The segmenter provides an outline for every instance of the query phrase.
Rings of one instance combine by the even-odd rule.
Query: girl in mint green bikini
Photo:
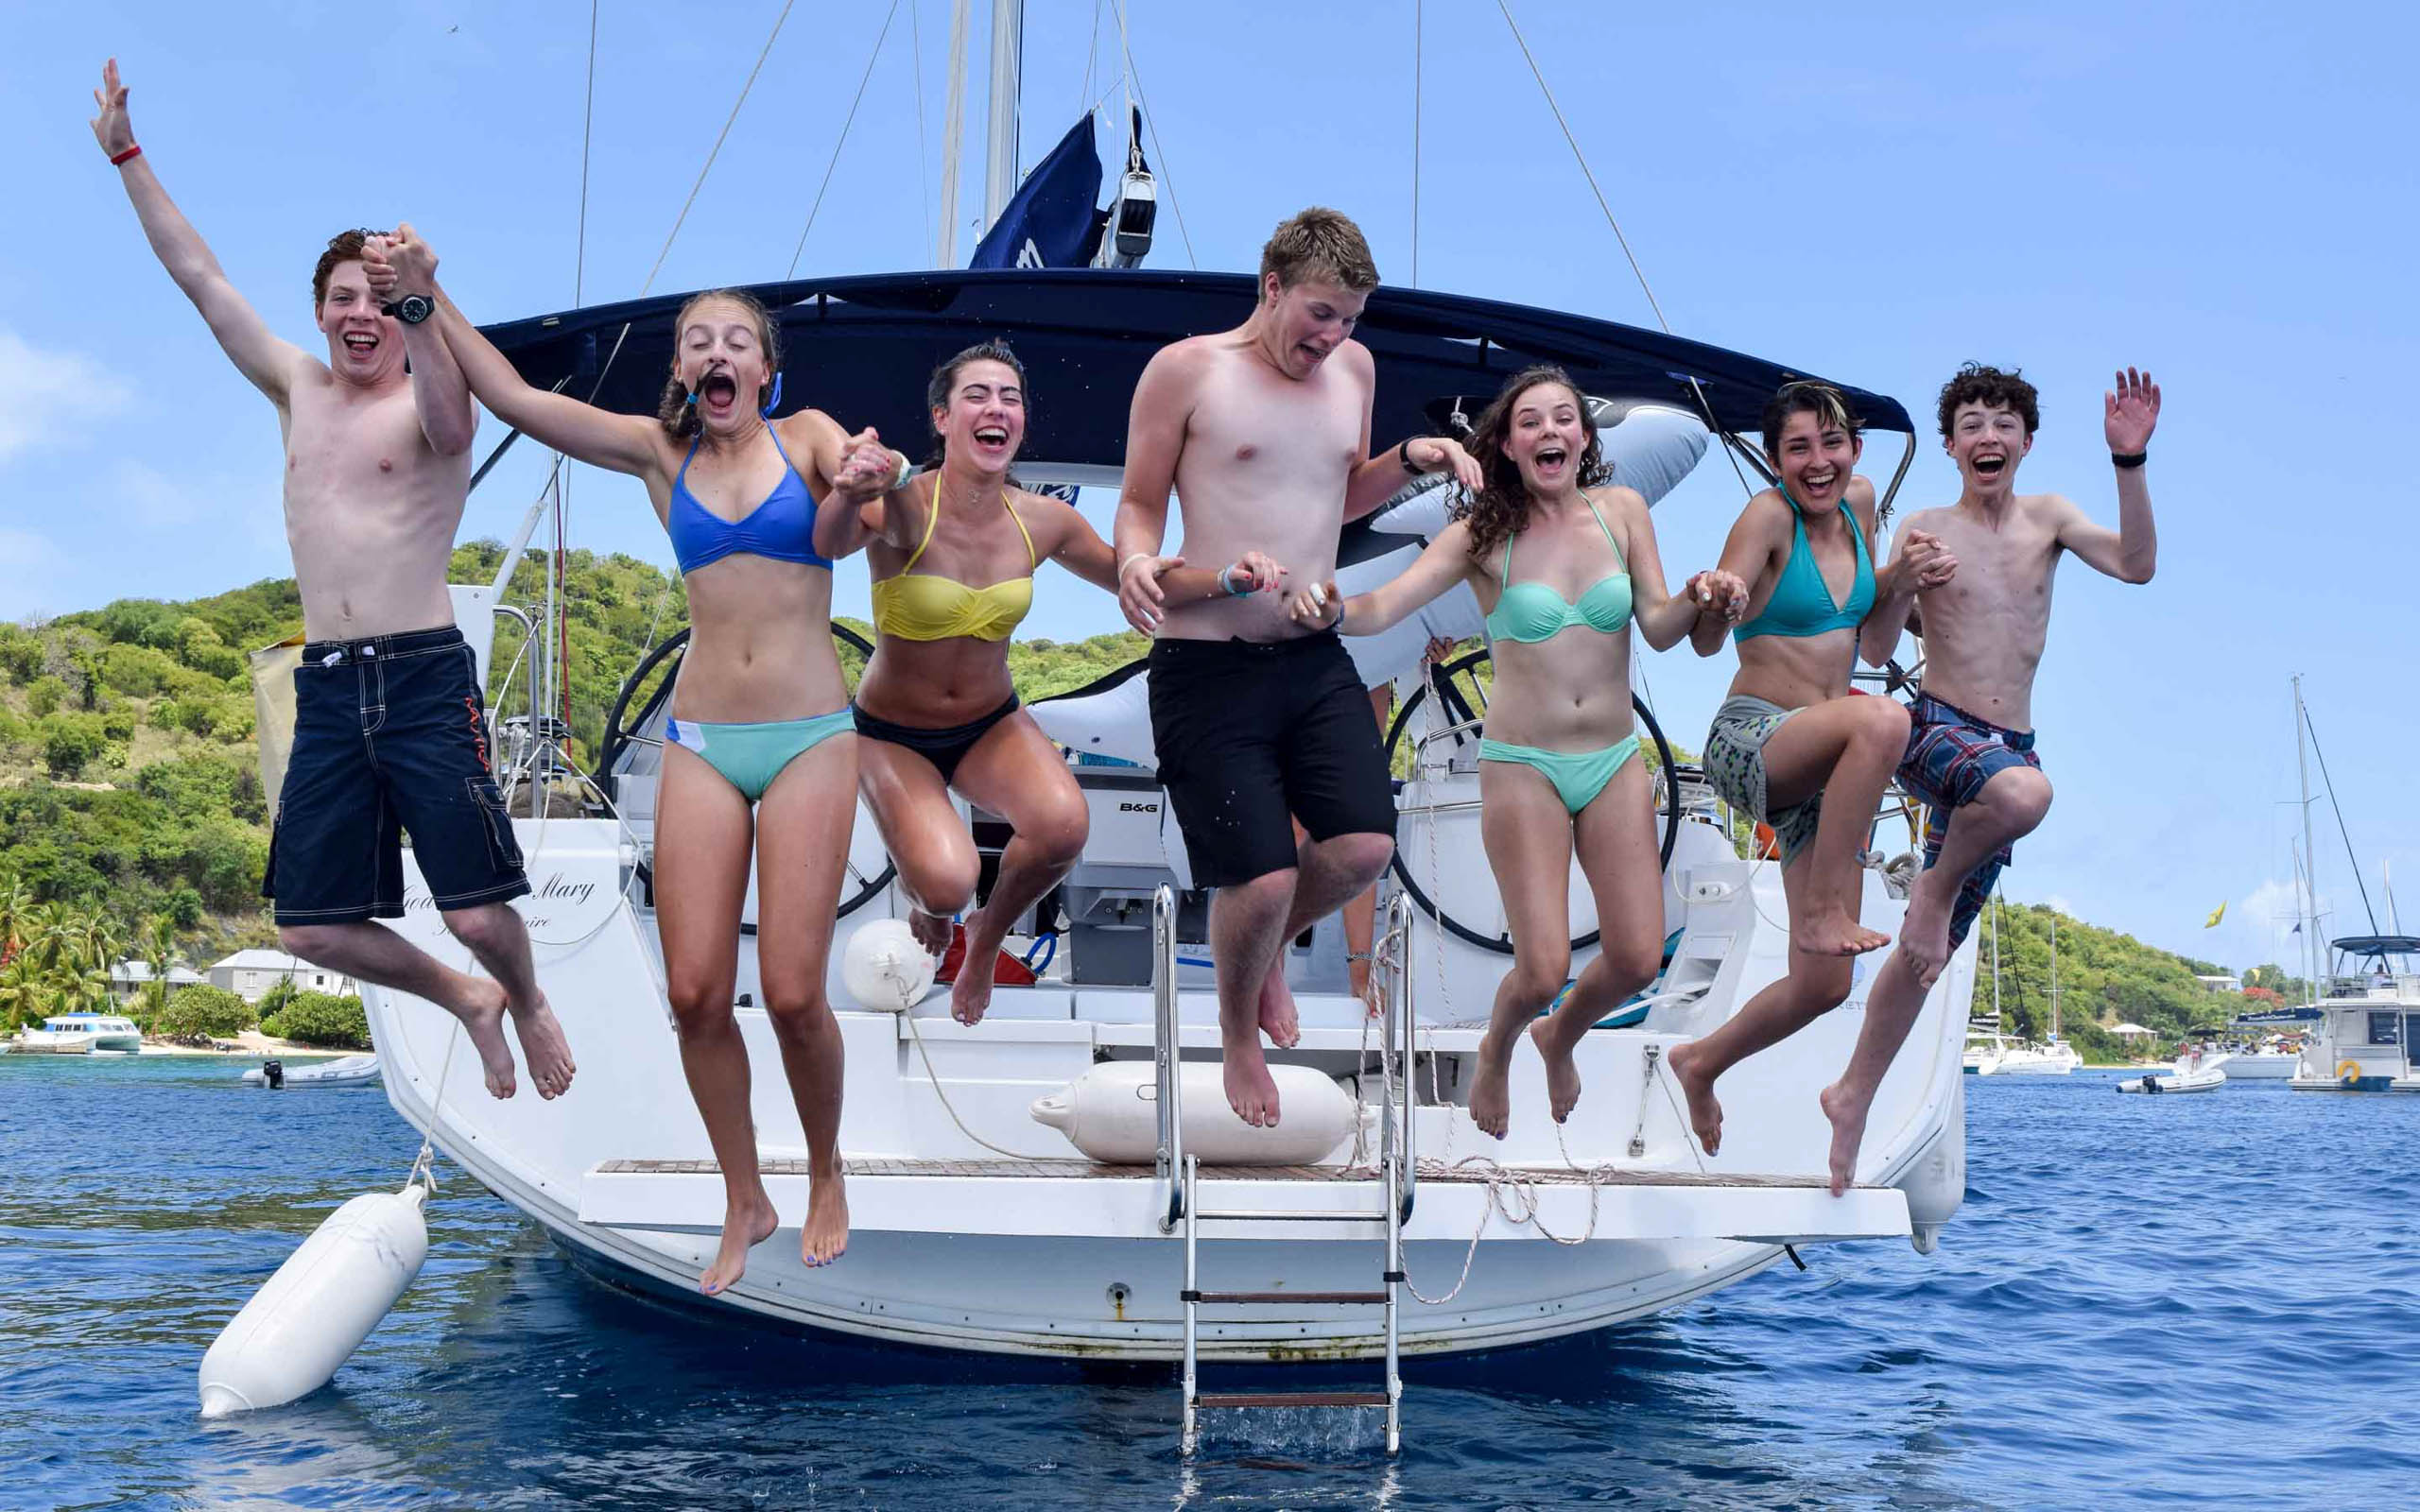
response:
[[[1499,986],[1468,1106],[1476,1125],[1499,1139],[1509,1126],[1508,1064],[1526,1025],[1547,1066],[1552,1117],[1564,1121],[1581,1093],[1571,1051],[1587,1029],[1652,979],[1660,965],[1664,912],[1650,779],[1638,756],[1630,695],[1631,625],[1654,649],[1669,648],[1691,631],[1703,611],[1699,578],[1679,597],[1668,593],[1647,504],[1634,490],[1609,486],[1596,425],[1575,386],[1559,368],[1536,367],[1515,375],[1480,417],[1465,447],[1486,473],[1483,492],[1402,576],[1375,591],[1340,602],[1333,583],[1294,594],[1295,616],[1351,634],[1377,634],[1461,580],[1472,583],[1487,611],[1495,671],[1480,759],[1482,836],[1508,917],[1515,962]],[[1553,1015],[1539,1016],[1564,983],[1569,964],[1568,876],[1575,851],[1596,900],[1601,945]]]
[[[741,1278],[750,1249],[778,1226],[759,1173],[750,1108],[750,1061],[734,1011],[738,938],[752,851],[757,878],[758,955],[763,997],[814,1166],[801,1256],[809,1265],[829,1263],[846,1247],[848,1219],[838,1139],[842,1091],[842,1039],[824,994],[825,969],[856,800],[856,734],[829,627],[832,554],[856,509],[905,474],[906,462],[811,408],[773,420],[779,390],[778,328],[746,295],[717,290],[691,298],[677,316],[673,363],[658,416],[617,415],[526,384],[504,356],[444,300],[435,318],[479,401],[509,424],[581,461],[641,478],[668,535],[688,592],[692,633],[675,690],[655,816],[654,888],[666,980],[685,1074],[723,1177],[728,1206],[719,1251],[700,1275],[701,1290],[717,1295]],[[434,257],[405,272],[402,288],[433,287]]]

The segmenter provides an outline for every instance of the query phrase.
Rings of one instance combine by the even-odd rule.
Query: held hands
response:
[[[876,429],[870,426],[845,441],[842,461],[832,480],[834,490],[861,503],[886,493],[898,471],[894,454],[881,444]]]
[[[105,155],[114,158],[131,149],[135,145],[127,110],[128,89],[121,84],[116,60],[112,57],[105,64],[100,87],[93,93],[98,113],[89,122],[97,142]]]
[[[1484,475],[1478,464],[1458,441],[1445,438],[1430,437],[1412,439],[1406,444],[1405,453],[1424,475],[1432,474],[1449,467],[1458,484],[1475,495],[1484,488]]]
[[[2104,394],[2104,433],[2112,454],[2128,455],[2144,452],[2155,427],[2161,405],[2161,393],[2150,374],[2129,368],[2117,373],[2115,389]]]
[[[365,274],[373,297],[386,303],[405,294],[434,294],[437,260],[432,249],[406,222],[392,233],[367,237],[362,250]]]
[[[1310,583],[1297,589],[1288,599],[1288,614],[1296,622],[1314,628],[1325,628],[1340,622],[1343,617],[1345,598],[1332,579],[1323,584]]]
[[[1160,579],[1167,573],[1184,564],[1183,556],[1161,556],[1147,552],[1134,552],[1120,560],[1118,574],[1118,598],[1120,607],[1131,627],[1148,635],[1154,633],[1165,612],[1164,592]]]
[[[1957,559],[1937,537],[1921,530],[1910,529],[1899,547],[1899,570],[1905,580],[1912,584],[1913,592],[1923,592],[1944,586],[1951,580],[1957,569]]]
[[[1219,586],[1236,597],[1265,591],[1276,592],[1285,574],[1283,568],[1264,553],[1254,550],[1245,553],[1220,574]]]
[[[1698,573],[1684,586],[1684,594],[1698,607],[1701,615],[1711,614],[1718,616],[1727,625],[1737,625],[1742,617],[1749,598],[1748,585],[1735,574],[1717,569]]]

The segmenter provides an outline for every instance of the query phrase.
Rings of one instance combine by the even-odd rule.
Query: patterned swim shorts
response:
[[[1976,801],[1988,782],[1999,773],[2020,765],[2041,770],[2033,731],[2016,731],[1992,724],[1938,698],[1920,695],[1913,708],[1910,739],[1896,776],[1901,787],[1927,806],[1923,862],[1927,870],[1937,863],[1955,808]],[[1996,885],[2001,869],[2013,862],[2013,846],[2004,846],[1963,880],[1953,910],[1949,936],[1952,949],[1963,941]]]
[[[1704,751],[1704,769],[1713,790],[1736,810],[1771,825],[1779,842],[1785,868],[1812,844],[1820,821],[1821,794],[1774,812],[1769,808],[1763,747],[1775,730],[1797,712],[1751,696],[1733,696],[1722,704],[1715,716]]]

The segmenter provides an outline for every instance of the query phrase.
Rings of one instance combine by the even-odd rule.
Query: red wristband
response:
[[[141,154],[143,150],[139,144],[130,146],[123,152],[112,156],[109,161],[112,165],[121,165]]]

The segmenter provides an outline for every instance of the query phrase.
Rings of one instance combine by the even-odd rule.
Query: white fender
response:
[[[1219,1065],[1209,1062],[1186,1062],[1180,1068],[1184,1149],[1206,1165],[1276,1165],[1319,1163],[1353,1137],[1361,1105],[1333,1080],[1310,1067],[1280,1063],[1270,1068],[1279,1092],[1280,1121],[1273,1128],[1247,1125],[1226,1102]],[[1154,1065],[1144,1060],[1098,1064],[1063,1091],[1036,1100],[1030,1110],[1036,1122],[1060,1130],[1087,1157],[1107,1164],[1151,1164],[1157,1148],[1157,1090]]]
[[[198,1377],[201,1416],[209,1419],[292,1401],[324,1385],[393,1305],[417,1274],[427,1249],[424,1187],[414,1183],[394,1194],[365,1194],[349,1200],[324,1220],[222,1331],[202,1360]]]
[[[1911,1225],[1911,1243],[1918,1253],[1933,1253],[1941,1228],[1961,1207],[1966,1185],[1964,1079],[1962,1075],[1953,1083],[1950,1094],[1952,1106],[1941,1132],[1904,1172],[1897,1184],[1906,1196]]]
[[[842,950],[840,971],[846,991],[858,1007],[873,1011],[905,1013],[922,1000],[932,985],[939,963],[922,947],[906,919],[880,918],[856,928]]]

